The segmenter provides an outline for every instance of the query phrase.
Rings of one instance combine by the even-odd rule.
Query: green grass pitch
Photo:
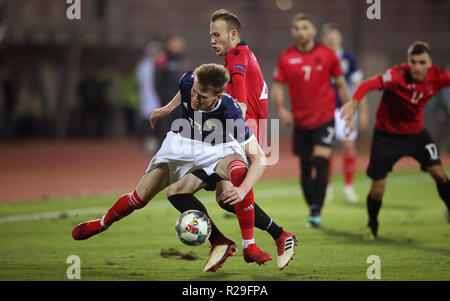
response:
[[[111,226],[107,231],[84,241],[74,241],[71,236],[72,228],[80,222],[100,217],[116,199],[119,195],[72,198],[4,204],[0,204],[0,280],[68,280],[66,273],[71,264],[66,262],[69,255],[77,255],[80,259],[81,280],[210,281],[242,281],[363,280],[369,281],[366,273],[371,264],[366,261],[370,255],[379,255],[381,280],[450,280],[450,226],[443,218],[443,203],[438,196],[434,183],[428,175],[419,171],[403,171],[390,174],[380,216],[379,240],[365,241],[364,234],[366,219],[365,197],[370,185],[369,179],[363,174],[356,175],[355,186],[361,200],[356,204],[346,203],[340,190],[342,179],[336,176],[334,180],[335,196],[333,202],[325,204],[323,212],[323,226],[319,229],[309,229],[305,227],[308,212],[297,180],[262,181],[255,186],[256,201],[278,224],[299,237],[300,243],[296,250],[295,260],[282,272],[276,268],[276,246],[269,234],[255,229],[255,239],[260,248],[270,253],[274,260],[262,266],[246,264],[243,259],[238,224],[236,218],[222,210],[213,199],[214,193],[202,191],[198,195],[208,209],[211,216],[223,233],[238,243],[238,252],[225,263],[222,269],[215,273],[202,273],[201,270],[209,252],[209,243],[194,247],[184,245],[177,239],[174,226],[179,214],[161,194],[144,208]],[[162,256],[161,252],[172,248],[184,254],[193,255],[194,260],[186,260],[178,256]]]

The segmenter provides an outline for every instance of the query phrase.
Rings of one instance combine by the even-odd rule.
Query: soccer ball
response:
[[[201,211],[195,210],[189,210],[181,214],[177,220],[175,227],[178,237],[184,244],[192,246],[200,245],[206,241],[209,237],[211,233],[211,222],[207,215]]]

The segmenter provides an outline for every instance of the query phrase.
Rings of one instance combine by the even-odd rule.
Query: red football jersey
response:
[[[289,93],[290,101],[296,128],[302,130],[310,130],[330,121],[334,118],[335,104],[335,93],[331,81],[331,77],[336,77],[343,74],[341,69],[339,60],[336,55],[330,48],[318,43],[312,51],[308,52],[300,52],[295,45],[283,51],[279,58],[273,75],[273,79],[278,82],[287,83]]]
[[[416,134],[421,132],[424,128],[423,108],[428,101],[442,88],[446,86],[450,86],[450,73],[444,69],[434,66],[430,67],[423,82],[418,82],[414,81],[410,74],[408,63],[391,68],[383,74],[367,80],[360,85],[354,95],[355,99],[360,100],[368,86],[369,90],[376,89],[382,89],[384,92],[376,114],[376,128],[381,131],[385,131],[392,134]]]
[[[266,134],[265,121],[267,119],[268,103],[268,90],[259,65],[255,56],[244,42],[240,42],[235,48],[231,49],[225,57],[225,65],[231,77],[231,82],[226,88],[226,92],[240,102],[246,103],[247,109],[245,119],[247,125],[255,135],[262,146],[264,142]],[[264,120],[263,124],[263,128],[259,129],[259,120]],[[265,134],[260,137],[260,132]],[[245,84],[241,81],[245,79]],[[243,84],[238,86],[238,82]]]

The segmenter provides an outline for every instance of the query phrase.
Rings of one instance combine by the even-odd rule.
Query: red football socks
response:
[[[130,193],[122,195],[114,204],[108,211],[102,219],[102,226],[108,226],[126,216],[130,214],[135,210],[144,207],[147,203],[141,200],[135,191],[132,192],[134,193]]]
[[[240,227],[241,231],[242,239],[246,241],[253,240],[254,238],[254,196],[253,189],[251,189],[241,202],[237,203],[234,205],[237,217]],[[230,162],[227,168],[228,176],[233,185],[237,187],[241,185],[247,175],[248,169],[245,162],[237,160],[232,160],[234,161]]]
[[[356,152],[352,150],[350,151],[345,151],[343,155],[343,164],[345,183],[347,185],[352,185],[355,171],[356,153]]]

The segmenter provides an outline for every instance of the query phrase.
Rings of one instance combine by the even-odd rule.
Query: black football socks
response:
[[[447,208],[450,210],[450,182],[448,178],[446,182],[441,184],[437,184],[437,187],[439,195],[444,202]]]
[[[312,175],[312,166],[313,168],[312,160],[305,159],[301,158],[300,163],[300,169],[301,173],[300,178],[300,182],[303,192],[306,201],[309,207],[312,203],[313,182]]]
[[[366,203],[369,218],[368,225],[375,237],[377,236],[378,224],[378,216],[380,209],[382,205],[382,200],[376,200],[371,197],[369,192]]]
[[[266,231],[275,239],[280,237],[283,229],[276,224],[256,203],[254,203],[255,225],[255,227],[261,230]],[[235,214],[235,210],[233,205],[223,203],[223,201],[219,201],[219,206],[225,210],[231,213]]]
[[[316,171],[316,175],[312,182],[312,187],[311,198],[312,198],[310,207],[311,215],[316,216],[320,215],[324,202],[327,184],[328,184],[328,168],[329,160],[323,157],[315,157],[312,162],[312,164]]]

